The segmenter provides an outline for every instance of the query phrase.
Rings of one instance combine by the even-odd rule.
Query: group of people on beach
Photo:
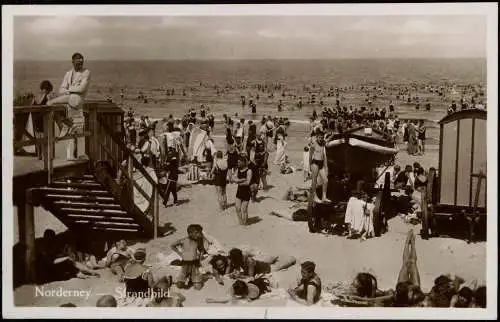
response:
[[[224,298],[205,298],[206,303],[233,304],[258,300],[266,294],[277,291],[282,287],[272,278],[276,272],[287,269],[296,264],[297,260],[289,256],[273,256],[263,257],[238,248],[207,252],[215,243],[205,236],[202,227],[197,224],[190,224],[187,229],[187,236],[172,243],[170,248],[178,255],[178,259],[161,264],[179,268],[178,275],[174,278],[170,275],[154,277],[153,270],[159,268],[146,264],[147,252],[145,248],[140,247],[135,250],[128,246],[125,240],[120,240],[109,250],[102,260],[96,261],[95,256],[80,252],[70,244],[65,244],[63,252],[57,253],[62,244],[55,239],[55,233],[50,230],[45,231],[40,255],[39,272],[64,279],[85,275],[99,276],[98,270],[109,269],[117,276],[117,282],[125,284],[123,294],[103,295],[96,302],[97,307],[137,306],[148,307],[181,307],[186,298],[181,291],[190,288],[201,290],[208,279],[212,279],[223,287],[228,278],[231,283]],[[290,285],[282,297],[306,306],[331,304],[335,306],[380,307],[433,307],[486,308],[486,286],[475,280],[467,281],[455,275],[447,274],[438,276],[429,292],[425,293],[421,288],[420,275],[417,264],[416,246],[414,232],[410,228],[404,246],[402,263],[395,288],[384,291],[379,289],[377,279],[372,273],[358,272],[351,283],[332,283],[325,285],[316,271],[316,264],[311,261],[305,261],[300,264],[300,274],[297,284]],[[75,307],[73,303],[65,303],[61,307]]]
[[[208,106],[202,105],[199,109],[191,108],[179,119],[171,115],[159,121],[152,121],[144,114],[137,123],[132,109],[125,120],[125,141],[130,151],[161,190],[165,207],[172,193],[174,206],[180,204],[177,196],[180,168],[185,163],[189,163],[189,177],[195,181],[199,179],[199,168],[206,168],[215,188],[220,211],[227,210],[226,187],[228,183],[237,185],[235,208],[239,225],[248,226],[248,206],[251,201],[256,202],[259,189],[268,190],[269,154],[275,152],[273,163],[283,168],[289,163],[286,151],[289,119],[277,116],[264,116],[260,121],[222,115],[225,132],[225,151],[217,150],[212,135],[216,126],[214,115]],[[127,299],[150,299],[140,305],[180,307],[187,298],[179,291],[172,291],[173,286],[180,290],[192,287],[201,290],[208,277],[223,285],[225,278],[233,279],[227,297],[220,299],[207,298],[206,303],[230,303],[236,300],[256,300],[277,287],[270,281],[274,273],[289,268],[298,262],[295,258],[288,256],[271,256],[264,259],[238,248],[210,254],[207,249],[214,243],[204,235],[202,225],[192,224],[187,227],[187,236],[171,244],[171,249],[180,258],[167,264],[181,267],[175,281],[170,275],[155,279],[150,266],[146,264],[147,250],[143,248],[132,249],[123,238],[114,243],[100,261],[96,255],[82,251],[73,243],[58,245],[54,231],[47,230],[38,248],[37,267],[42,282],[58,279],[99,277],[102,269],[109,269],[117,278],[117,282],[125,284],[125,300],[107,294],[97,301],[97,307],[121,306],[128,303]],[[328,170],[326,145],[334,135],[362,126],[371,128],[397,140],[400,136],[407,143],[409,155],[417,155],[425,152],[425,123],[400,123],[391,100],[388,109],[374,107],[373,102],[378,96],[395,89],[363,86],[358,89],[367,92],[366,107],[344,106],[341,95],[355,88],[330,88],[327,93],[317,86],[302,88],[310,93],[306,103],[322,105],[321,116],[314,111],[311,117],[311,131],[304,149],[303,168],[305,181],[310,179],[314,203],[328,205]],[[438,277],[429,293],[425,294],[421,288],[416,256],[415,237],[411,229],[405,243],[402,266],[395,289],[383,292],[378,289],[376,277],[368,273],[358,273],[353,282],[336,295],[338,305],[416,307],[420,306],[441,307],[486,307],[486,287],[444,275]],[[40,96],[30,97],[35,105],[68,104],[66,115],[59,115],[56,120],[60,126],[60,136],[71,135],[83,121],[82,103],[87,92],[90,80],[90,70],[83,68],[83,55],[76,53],[72,56],[73,69],[66,74],[57,97],[53,94],[53,86],[47,80],[40,84]],[[413,195],[426,172],[419,164],[402,168],[394,165],[391,175],[391,185],[405,189],[399,205],[402,213],[417,213],[419,202]],[[300,277],[298,283],[287,290],[288,298],[302,304],[313,305],[319,303],[324,288],[313,261],[305,261],[300,264]],[[346,213],[346,222],[349,226],[349,236],[360,235],[363,239],[370,235],[372,227],[352,212]],[[190,154],[192,137],[197,129],[204,130],[206,137],[202,161]],[[280,83],[270,85],[262,84],[252,87],[263,93],[282,92],[282,97],[298,97]],[[348,201],[360,205],[363,212],[370,211],[370,200],[363,190]],[[152,193],[152,184],[141,171],[135,171],[133,178],[146,193]],[[134,186],[134,202],[144,212],[149,206],[148,202]],[[463,89],[473,93],[471,104],[478,108],[485,107],[480,97],[485,95],[473,88]],[[414,101],[408,88],[397,93],[397,99]],[[124,160],[116,180],[123,183],[128,160]],[[257,96],[251,96],[248,106],[255,116]],[[37,133],[43,132],[41,118],[34,118],[33,122]],[[335,97],[335,106],[327,107],[321,97]],[[443,96],[446,90],[428,87],[429,92]],[[220,95],[234,89],[214,87]],[[316,194],[316,186],[323,186],[321,197]],[[242,107],[246,106],[246,96],[241,96]],[[281,100],[278,106],[278,114],[284,109]],[[467,102],[462,98],[462,109],[467,108]],[[168,89],[168,96],[174,95],[174,89]],[[296,106],[302,108],[302,96]],[[202,273],[201,267],[208,268],[208,273]],[[430,103],[426,100],[426,109],[430,111]],[[17,119],[17,123],[26,123],[25,119]],[[452,104],[449,111],[458,110]],[[17,137],[24,135],[16,132]]]

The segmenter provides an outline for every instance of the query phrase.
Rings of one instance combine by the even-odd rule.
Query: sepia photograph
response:
[[[169,317],[233,317],[278,318],[391,317],[476,319],[497,317],[497,172],[498,4],[449,3],[445,4],[351,5],[310,5],[78,6],[9,6],[2,8],[3,104],[3,309],[5,317],[114,317],[165,317],[159,308],[171,308]]]

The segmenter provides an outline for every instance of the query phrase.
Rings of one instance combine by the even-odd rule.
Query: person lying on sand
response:
[[[297,286],[288,289],[288,293],[291,299],[301,304],[309,306],[314,304],[318,302],[320,298],[322,286],[320,277],[316,274],[315,270],[316,264],[310,261],[307,261],[301,264],[301,277],[298,281]]]
[[[64,249],[63,254],[66,256],[55,260],[60,264],[63,260],[67,260],[73,263],[73,264],[79,271],[76,277],[84,279],[90,276],[95,276],[99,277],[100,275],[95,269],[103,268],[105,266],[98,264],[94,255],[86,254],[76,250],[76,247],[72,244],[67,244]]]
[[[185,297],[181,294],[176,292],[171,292],[170,289],[172,285],[172,278],[170,275],[168,278],[166,277],[161,278],[153,287],[153,292],[152,299],[150,303],[145,306],[150,307],[183,307],[182,303],[185,301]]]
[[[235,304],[239,301],[246,300],[250,302],[257,299],[262,295],[270,291],[270,283],[268,279],[264,277],[260,277],[246,282],[242,280],[236,280],[229,289],[228,292],[229,293],[227,297],[220,299],[206,298],[206,303],[230,303]]]
[[[352,282],[344,292],[343,290],[340,294],[333,292],[337,298],[331,302],[341,306],[360,307],[382,307],[393,306],[394,292],[391,290],[385,292],[378,290],[376,277],[369,273],[362,272],[364,273],[358,273]]]
[[[70,279],[75,277],[82,278],[86,278],[89,276],[99,276],[99,273],[88,267],[84,264],[85,260],[84,256],[79,256],[73,246],[66,245],[62,251],[60,249],[56,240],[56,235],[54,231],[48,228],[44,233],[44,236],[42,241],[41,250],[37,256],[37,273],[40,277],[40,281],[44,282]]]
[[[209,263],[211,265],[212,269],[212,274],[217,283],[221,285],[225,285],[223,281],[222,276],[229,274],[229,257],[220,254],[216,254],[218,255],[213,256]]]
[[[411,228],[408,233],[403,254],[403,261],[401,269],[399,273],[397,285],[396,286],[394,302],[395,306],[400,307],[408,307],[423,306],[422,303],[425,299],[425,295],[420,288],[420,277],[417,265],[417,260],[414,231]]]
[[[118,276],[119,281],[122,282],[123,278],[124,269],[126,265],[130,260],[134,258],[134,251],[128,247],[126,241],[122,239],[116,242],[115,246],[108,251],[106,256],[105,265],[111,269],[111,272]]]
[[[237,248],[232,248],[229,253],[229,265],[228,273],[231,278],[253,277],[262,274],[267,274],[287,269],[296,263],[296,258],[289,256],[270,256],[261,260],[257,260],[253,255],[248,252],[243,252]]]

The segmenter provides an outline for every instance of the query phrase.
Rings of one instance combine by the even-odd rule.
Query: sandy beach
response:
[[[370,272],[377,277],[380,289],[394,289],[402,259],[403,244],[408,230],[413,229],[417,234],[416,240],[419,269],[424,293],[429,291],[436,277],[446,273],[454,273],[466,279],[486,280],[486,243],[468,244],[462,240],[447,238],[434,238],[423,241],[418,234],[421,225],[406,224],[399,216],[389,220],[389,232],[379,237],[364,241],[347,239],[340,236],[309,233],[306,222],[293,222],[268,214],[278,207],[292,204],[281,200],[284,192],[289,186],[303,186],[302,171],[287,175],[280,174],[278,167],[270,164],[271,176],[269,181],[274,187],[267,192],[259,192],[259,202],[249,204],[249,217],[253,224],[247,227],[238,226],[234,206],[223,212],[219,212],[213,186],[200,184],[184,185],[178,194],[182,204],[176,207],[160,205],[160,226],[169,223],[175,228],[175,232],[144,244],[147,250],[147,263],[153,266],[154,276],[160,277],[166,274],[177,274],[173,268],[160,265],[157,254],[162,253],[166,256],[171,253],[170,244],[177,239],[186,236],[186,227],[194,222],[202,225],[206,234],[213,237],[225,247],[247,246],[271,255],[293,255],[300,262],[311,260],[317,264],[317,271],[323,281],[324,286],[341,281],[349,281],[359,272]],[[113,294],[118,296],[123,284],[119,284],[109,269],[101,270],[101,277],[84,280],[75,279],[43,285],[44,289],[80,289],[92,291],[90,297],[49,297],[37,295],[35,285],[23,285],[14,291],[15,306],[57,306],[70,301],[78,306],[93,306],[101,294]],[[205,304],[205,298],[225,295],[230,282],[226,279],[226,286],[221,286],[210,278],[200,292],[192,289],[180,291],[186,296],[185,307],[222,304]],[[410,156],[404,151],[399,151],[396,164],[405,165],[417,161],[426,168],[437,165],[437,151],[429,151],[423,156]],[[37,209],[36,236],[41,237],[46,226],[55,228],[56,232],[64,231],[65,227],[54,217],[42,209]],[[286,270],[275,274],[279,287],[286,288],[295,282],[300,273],[298,264]],[[245,305],[262,306],[283,306],[288,301],[282,296],[265,297]],[[301,163],[300,142],[290,143],[289,154],[291,165],[297,166]],[[228,189],[228,203],[234,204],[236,186],[229,184]],[[217,146],[223,141],[216,140]]]

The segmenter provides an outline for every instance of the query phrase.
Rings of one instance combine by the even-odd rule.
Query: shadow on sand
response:
[[[247,226],[249,226],[257,223],[263,220],[262,219],[262,218],[258,216],[253,216],[255,217],[249,217],[247,220]]]

